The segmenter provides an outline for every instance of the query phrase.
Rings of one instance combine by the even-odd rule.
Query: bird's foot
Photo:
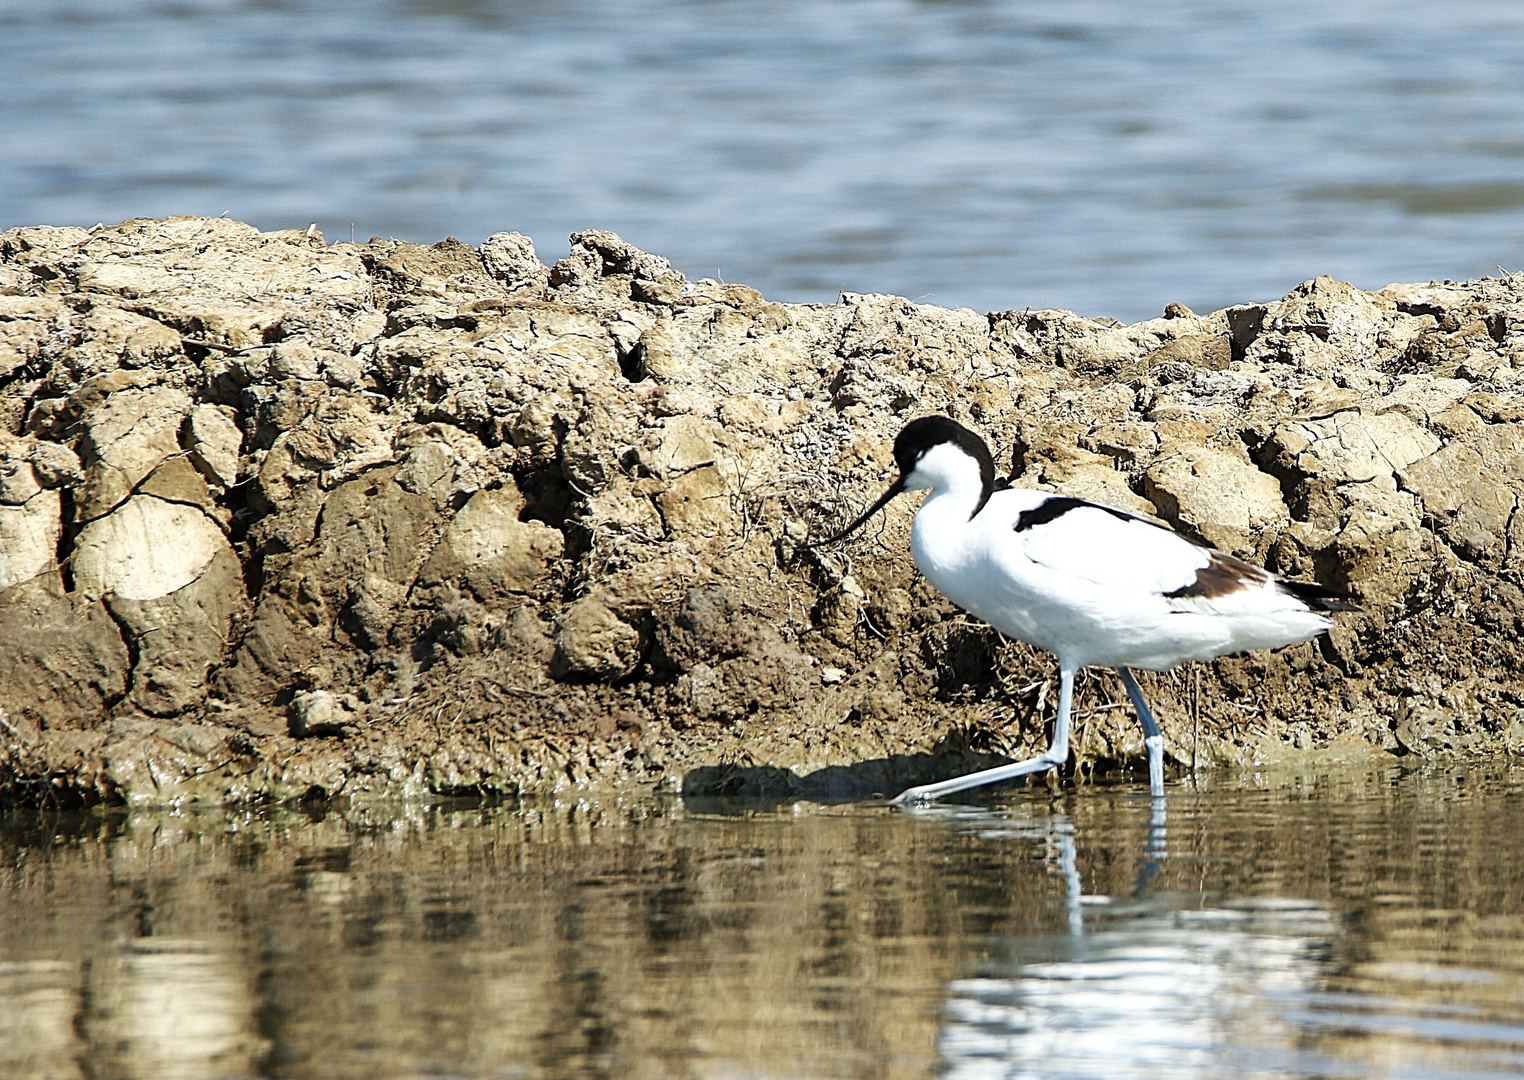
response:
[[[908,788],[889,801],[889,805],[903,808],[922,807],[931,805],[936,801],[937,795],[931,791],[931,786]]]

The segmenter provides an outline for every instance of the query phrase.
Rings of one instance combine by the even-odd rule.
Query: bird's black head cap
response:
[[[899,432],[894,445],[894,456],[903,480],[912,472],[923,454],[935,446],[950,442],[979,463],[983,493],[974,512],[974,516],[983,508],[994,488],[995,470],[993,459],[984,441],[974,432],[948,417],[940,415],[930,415],[912,420]]]
[[[993,459],[986,445],[978,435],[946,416],[932,415],[913,420],[904,427],[895,439],[894,457],[901,474],[882,497],[847,527],[830,537],[806,546],[813,547],[835,542],[855,531],[890,501],[905,490],[905,482],[927,450],[944,443],[951,443],[966,453],[979,464],[983,492],[970,518],[978,514],[994,491],[995,472]]]

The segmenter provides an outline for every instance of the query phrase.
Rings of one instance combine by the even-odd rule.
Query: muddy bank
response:
[[[1136,326],[1059,311],[957,312],[869,294],[828,306],[774,304],[746,286],[696,281],[603,231],[575,234],[569,255],[547,268],[526,237],[503,232],[481,245],[342,244],[215,219],[180,218],[100,228],[21,228],[0,237],[0,802],[19,803],[506,793],[633,785],[690,791],[862,795],[1029,751],[1047,738],[1050,660],[959,614],[918,580],[905,549],[912,499],[839,551],[798,547],[859,509],[892,476],[889,441],[908,417],[943,410],[984,433],[1015,483],[1052,488],[1158,516],[1189,535],[1288,574],[1351,589],[1365,607],[1322,641],[1146,678],[1176,765],[1250,761],[1315,748],[1367,747],[1395,754],[1499,754],[1524,741],[1523,522],[1515,512],[1524,479],[1524,277],[1361,290],[1321,277],[1279,300],[1199,316],[1178,305]],[[1114,678],[1093,672],[1076,693],[1075,768],[1080,776],[1138,764],[1142,741]]]

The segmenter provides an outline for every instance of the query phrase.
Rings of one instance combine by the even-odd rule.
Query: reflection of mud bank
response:
[[[159,1076],[412,1077],[421,1075],[554,1077],[725,1075],[916,1077],[932,1071],[940,989],[950,971],[934,875],[900,870],[948,842],[937,831],[917,839],[901,817],[874,812],[854,821],[832,816],[686,820],[672,804],[605,808],[580,806],[416,814],[406,821],[325,817],[137,819],[32,858],[47,862],[48,887],[12,889],[0,919],[0,955],[26,962],[0,965],[0,1032],[0,1073],[8,1077]],[[1060,892],[1021,847],[992,887],[1009,889],[1007,903],[1062,921]],[[172,1051],[164,1042],[175,1024],[188,1037]],[[12,857],[11,836],[0,834],[0,854]],[[68,961],[29,961],[42,952]]]
[[[949,806],[918,814],[860,807],[760,809],[755,801],[531,800],[523,807],[329,808],[152,812],[10,813],[0,819],[0,1073],[15,1078],[216,1076],[569,1078],[707,1076],[885,1077],[1067,1075],[1224,1075],[1210,1062],[1232,1061],[1247,1075],[1387,1076],[1394,1060],[1423,1063],[1431,1075],[1461,1075],[1483,1063],[1499,1073],[1524,1050],[1524,923],[1515,837],[1524,836],[1518,771],[1499,766],[1490,781],[1462,771],[1300,773],[1281,784],[1227,783],[1171,792],[1167,820],[1135,787],[1105,784],[1071,795],[1015,794],[997,809]]]
[[[27,228],[0,237],[0,802],[540,791],[582,785],[859,795],[1039,745],[1043,719],[1030,716],[1048,661],[961,617],[914,576],[904,546],[910,504],[892,508],[883,532],[831,553],[799,551],[801,538],[860,506],[889,473],[888,442],[907,416],[946,409],[988,434],[1015,478],[1143,511],[1285,573],[1353,587],[1367,608],[1323,642],[1149,680],[1173,755],[1199,764],[1351,742],[1402,752],[1499,751],[1518,741],[1524,655],[1515,641],[1524,528],[1514,511],[1524,456],[1514,364],[1524,358],[1524,278],[1361,292],[1323,277],[1279,300],[1198,316],[1180,307],[1133,327],[1056,311],[976,314],[850,294],[835,306],[774,304],[744,286],[694,282],[608,233],[577,233],[569,256],[547,269],[517,233],[481,245],[340,244],[218,220],[182,218],[91,230]],[[1135,761],[1142,749],[1119,688],[1100,675],[1081,688],[1074,745],[1085,769]]]

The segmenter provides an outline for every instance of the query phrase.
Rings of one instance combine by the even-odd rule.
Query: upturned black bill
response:
[[[846,537],[864,524],[895,497],[904,491],[904,476],[896,480],[874,504],[844,529],[828,538],[803,545],[807,549],[834,543]]]

